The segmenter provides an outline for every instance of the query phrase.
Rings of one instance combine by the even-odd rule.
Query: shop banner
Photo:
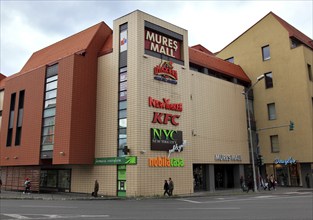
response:
[[[100,158],[95,158],[94,165],[136,165],[137,163],[137,157],[135,156],[126,156],[124,157],[118,157]]]

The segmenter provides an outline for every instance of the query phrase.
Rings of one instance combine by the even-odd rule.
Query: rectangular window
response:
[[[57,64],[47,67],[46,78],[48,78],[54,76],[58,74],[58,64]]]
[[[10,108],[9,121],[8,128],[7,139],[6,146],[11,146],[12,142],[13,130],[14,114],[15,103],[16,97],[16,93],[15,93],[11,94]]]
[[[271,120],[275,120],[276,118],[276,114],[275,103],[271,103],[267,105],[268,109],[268,119]]]
[[[123,82],[121,82],[120,85],[120,91],[128,90],[127,89],[127,81]]]
[[[269,45],[262,47],[262,53],[263,61],[271,59],[270,58],[270,49]]]
[[[271,151],[272,153],[276,153],[279,152],[279,148],[278,135],[272,135],[274,136],[270,136],[271,146]]]
[[[126,118],[127,116],[127,110],[120,110],[119,113],[119,118]]]
[[[312,81],[313,81],[312,71],[311,66],[310,64],[307,64],[308,74],[309,80]]]
[[[46,135],[48,136],[43,136],[42,139],[42,145],[49,145],[54,144],[54,135]]]
[[[46,108],[44,109],[49,108],[56,107],[56,98],[52,98],[54,99],[50,99],[46,101],[45,102],[44,108]]]
[[[121,91],[119,95],[119,100],[122,101],[127,99],[127,91]]]
[[[55,113],[56,109],[54,108],[48,108],[50,109],[45,109],[44,112],[44,118],[48,117],[55,116]]]
[[[123,72],[125,73],[121,73],[120,76],[120,82],[123,82],[127,80],[127,72]]]
[[[58,79],[58,75],[56,75],[51,77],[50,77],[46,79],[46,83],[53,82],[51,81],[56,81]]]
[[[17,126],[15,140],[15,145],[20,145],[21,139],[22,129],[23,113],[24,102],[25,90],[21,91],[20,90],[19,96],[18,109],[17,122]]]
[[[54,130],[55,126],[47,126],[49,127],[44,127],[43,130],[42,134],[43,136],[48,135],[50,135],[54,134]]]
[[[273,86],[273,81],[272,72],[271,72],[264,74],[265,76],[265,82],[266,88],[272,88]]]
[[[126,138],[127,138],[127,132],[126,134],[127,130],[126,128],[122,128],[124,129],[119,129],[119,139]]]
[[[53,81],[46,84],[46,91],[49,91],[57,88],[57,81]]]
[[[56,98],[57,94],[57,90],[52,90],[47,92],[46,93],[45,99],[47,100],[48,99]]]
[[[123,118],[125,119],[119,119],[119,128],[127,128],[127,118]]]
[[[119,110],[122,110],[127,108],[127,101],[123,101],[119,102]]]
[[[49,118],[44,118],[43,126],[48,126],[55,125],[55,117],[47,117]]]
[[[47,66],[46,72],[45,95],[43,114],[42,136],[40,137],[42,138],[41,143],[41,151],[53,151],[54,145],[55,122],[57,91],[58,85],[58,64],[56,64],[51,66]],[[45,159],[44,155],[42,154],[40,155],[44,156],[40,159]]]

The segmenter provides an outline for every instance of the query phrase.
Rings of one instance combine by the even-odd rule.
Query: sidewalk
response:
[[[122,198],[124,197],[104,196],[100,195],[96,198],[91,196],[90,194],[80,193],[65,193],[61,192],[53,193],[39,193],[23,194],[22,192],[14,191],[6,191],[2,190],[0,194],[0,199],[22,199],[45,200],[109,200],[130,199],[134,199],[134,197],[130,197]],[[253,194],[256,195],[272,195],[300,193],[313,193],[313,188],[293,187],[277,187],[277,190],[272,190],[270,191],[261,189],[260,191],[256,192],[251,191],[247,193],[248,192],[242,192],[241,189],[217,190],[213,192],[211,191],[204,191],[196,192],[191,194],[175,195],[171,198],[194,197],[200,197],[221,196],[240,195],[244,196]],[[137,197],[141,199],[148,198],[167,198],[162,196],[154,197],[149,196],[147,197]]]

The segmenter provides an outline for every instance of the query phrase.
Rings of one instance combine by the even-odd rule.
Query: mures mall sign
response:
[[[167,56],[172,57],[179,60],[181,59],[181,42],[175,39],[153,31],[145,29],[145,49],[148,50],[162,54],[166,55]]]

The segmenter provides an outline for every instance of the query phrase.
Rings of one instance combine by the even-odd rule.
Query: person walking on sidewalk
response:
[[[276,182],[274,177],[272,173],[269,179],[270,180],[269,183],[270,181],[269,189],[269,191],[272,186],[274,190],[276,190],[276,186],[275,188],[276,183],[274,182]]]
[[[23,193],[24,194],[28,193],[29,194],[30,194],[31,182],[28,177],[27,179],[26,177],[24,184],[25,189]]]
[[[174,184],[171,178],[169,178],[169,184],[168,182],[169,188],[169,196],[172,196],[173,195],[174,185]]]
[[[2,181],[0,177],[0,192],[1,194]]]
[[[169,191],[169,185],[167,181],[168,180],[164,180],[164,197],[167,193],[168,196],[170,196]]]
[[[307,173],[305,179],[307,187],[308,188],[310,188],[310,180],[309,173]]]
[[[95,180],[94,189],[93,196],[96,197],[98,196],[99,186],[99,184],[97,180]]]

